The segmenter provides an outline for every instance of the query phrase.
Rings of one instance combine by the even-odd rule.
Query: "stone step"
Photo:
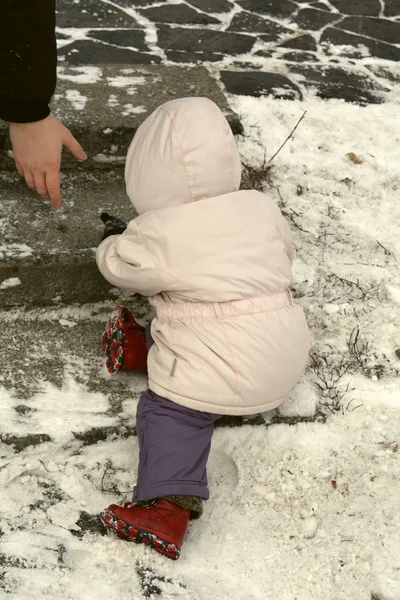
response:
[[[99,273],[95,261],[95,250],[101,240],[103,225],[98,216],[103,210],[127,220],[134,218],[135,212],[126,195],[122,167],[105,170],[90,171],[79,169],[66,171],[62,178],[63,207],[59,210],[53,209],[35,193],[28,189],[15,173],[0,172],[0,307],[53,305],[58,303],[95,302],[110,299],[110,286]]]
[[[53,99],[53,113],[61,118],[64,124],[69,127],[90,157],[81,165],[88,168],[108,167],[112,164],[123,164],[127,149],[137,128],[147,116],[162,103],[175,98],[191,96],[207,96],[219,106],[226,116],[234,133],[241,133],[242,129],[239,118],[231,109],[217,82],[204,67],[152,65],[117,65],[97,64],[90,66],[62,66],[59,70],[58,87]],[[10,149],[7,126],[3,123],[0,127],[0,169],[15,169]],[[63,159],[64,167],[78,168],[79,164],[66,152]]]
[[[16,308],[0,311],[0,399],[7,428],[0,427],[0,443],[6,453],[10,447],[16,452],[29,452],[32,448],[53,441],[53,418],[57,421],[65,414],[65,442],[76,444],[76,448],[115,438],[121,439],[136,435],[135,422],[136,403],[140,395],[147,387],[147,377],[143,374],[125,373],[110,375],[106,372],[104,356],[101,346],[101,338],[107,318],[115,306],[115,301],[103,303],[36,308],[32,309]],[[218,427],[234,427],[248,424],[268,427],[284,423],[290,425],[301,422],[323,421],[326,417],[319,411],[303,411],[300,406],[294,418],[292,411],[281,409],[262,415],[247,417],[224,417],[216,423]],[[150,321],[151,315],[147,306],[139,307],[132,305],[135,315],[142,324]]]

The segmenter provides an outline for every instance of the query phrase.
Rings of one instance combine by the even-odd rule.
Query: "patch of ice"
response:
[[[0,284],[0,290],[4,290],[7,289],[21,285],[21,280],[17,277],[13,277],[2,281]]]
[[[112,93],[109,97],[107,102],[108,106],[113,107],[111,108],[118,106],[119,104],[119,102],[117,96],[113,94]]]
[[[74,109],[77,110],[84,110],[85,107],[88,99],[87,97],[83,95],[77,90],[66,90],[65,95],[66,99],[72,104]]]
[[[7,258],[26,258],[33,255],[33,249],[25,244],[13,243],[9,244],[0,246],[0,259]]]
[[[97,153],[93,158],[94,161],[105,164],[124,164],[125,160],[126,160],[126,156],[107,155],[103,153]]]
[[[132,114],[142,114],[147,112],[147,109],[143,106],[133,106],[133,104],[129,103],[130,104],[125,104],[123,107],[124,109],[122,113],[123,116],[128,116]]]
[[[107,81],[110,86],[120,88],[126,88],[126,87],[142,85],[146,83],[145,77],[141,76],[130,76],[118,75],[120,76],[107,77]]]
[[[386,287],[387,294],[390,300],[397,304],[400,304],[400,287],[397,287],[387,284]]]
[[[103,73],[101,68],[94,66],[84,66],[80,67],[70,67],[67,69],[64,67],[58,67],[58,79],[65,80],[80,84],[91,84],[99,82],[101,80]]]
[[[340,306],[336,304],[328,303],[327,303],[323,305],[323,309],[325,313],[326,313],[329,315],[337,314],[340,310]]]
[[[65,319],[60,319],[59,322],[62,326],[72,328],[76,326],[77,326],[77,322]]]
[[[295,387],[279,408],[280,415],[286,417],[311,417],[315,415],[318,403],[318,396],[315,385],[314,385],[309,381],[303,381]]]

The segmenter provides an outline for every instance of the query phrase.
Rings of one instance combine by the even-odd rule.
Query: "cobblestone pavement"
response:
[[[228,92],[255,96],[267,94],[290,99],[300,98],[311,89],[323,98],[338,98],[361,104],[378,103],[397,98],[397,85],[400,80],[400,0],[327,0],[313,1],[295,0],[167,0],[162,2],[153,0],[58,0],[59,59],[73,65],[104,63],[140,64],[204,64],[219,76]]]

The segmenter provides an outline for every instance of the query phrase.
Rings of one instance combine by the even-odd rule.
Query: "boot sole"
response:
[[[111,373],[119,372],[123,369],[124,359],[123,336],[121,325],[117,325],[119,317],[113,316],[108,319],[106,330],[102,337],[102,343],[103,351],[105,352],[107,361],[107,370]]]
[[[132,525],[128,523],[110,511],[103,511],[99,516],[106,528],[112,532],[117,534],[120,538],[126,541],[132,541],[138,544],[142,543],[152,548],[167,557],[173,560],[178,560],[180,556],[180,548],[169,541],[163,538],[159,535]]]

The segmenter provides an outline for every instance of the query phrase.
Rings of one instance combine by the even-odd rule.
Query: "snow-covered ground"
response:
[[[399,140],[400,106],[389,104],[361,108],[336,100],[324,101],[309,97],[303,102],[235,97],[231,104],[243,118],[247,135],[239,143],[244,162],[259,167],[275,153],[306,109],[306,115],[292,138],[273,161],[265,191],[276,199],[291,223],[297,255],[294,270],[294,297],[305,308],[314,340],[309,370],[279,413],[286,417],[310,417],[295,425],[270,423],[274,415],[264,414],[265,425],[216,430],[209,466],[211,496],[202,519],[193,523],[180,560],[174,563],[141,546],[132,545],[96,532],[90,517],[113,501],[129,495],[134,482],[137,459],[137,438],[109,439],[90,446],[79,443],[73,432],[114,425],[122,419],[133,422],[137,396],[146,383],[141,378],[131,377],[132,399],[125,400],[116,415],[112,392],[93,391],[79,376],[79,364],[74,362],[74,348],[67,348],[71,366],[61,387],[43,380],[42,390],[21,401],[11,389],[0,388],[0,434],[46,433],[49,441],[18,451],[11,445],[0,445],[0,598],[84,600],[135,600],[147,597],[193,600],[372,600],[400,600],[400,326],[400,145]],[[58,320],[79,325],[88,317],[86,311],[59,308]],[[10,331],[19,311],[0,318]],[[86,529],[83,514],[94,531],[80,535],[79,527]],[[55,308],[47,317],[54,320]],[[102,378],[109,378],[103,366]]]

